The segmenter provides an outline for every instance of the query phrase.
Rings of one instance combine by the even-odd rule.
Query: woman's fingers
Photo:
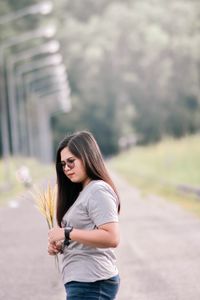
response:
[[[54,255],[58,254],[59,250],[56,245],[57,244],[52,243],[54,244],[50,243],[48,245],[48,251],[49,255]]]

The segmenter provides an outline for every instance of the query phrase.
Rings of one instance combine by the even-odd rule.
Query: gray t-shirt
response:
[[[75,202],[63,217],[63,222],[64,226],[72,226],[77,229],[90,230],[109,222],[118,222],[118,211],[117,213],[118,200],[116,194],[108,184],[101,180],[94,180],[89,183],[81,192]],[[86,245],[73,241],[71,241],[69,246],[64,248],[62,267],[62,275],[64,284],[71,281],[89,282],[93,282],[98,280],[107,279],[118,274],[118,271],[115,264],[117,261],[112,248],[99,248]]]

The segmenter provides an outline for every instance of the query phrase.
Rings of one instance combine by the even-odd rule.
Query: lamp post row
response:
[[[1,125],[2,147],[2,151],[3,159],[5,166],[6,171],[8,163],[8,158],[10,155],[10,147],[9,136],[8,119],[7,106],[5,85],[6,83],[5,77],[4,60],[4,50],[11,44],[16,42],[22,40],[18,37],[8,39],[1,44],[0,53],[0,94],[1,116]],[[0,17],[0,26],[7,24],[7,23],[15,21],[23,17],[33,14],[48,14],[52,11],[53,7],[52,3],[50,1],[46,1],[41,3],[30,6],[8,14]],[[7,170],[5,173],[5,178],[8,174]],[[25,33],[23,37],[25,41],[26,39]],[[28,33],[27,36],[28,39]]]
[[[18,53],[14,58],[12,55],[8,61],[5,53],[8,48],[28,41],[34,38],[40,38],[44,37],[48,38],[52,38],[55,33],[55,28],[49,27],[48,28],[36,30],[33,32],[27,32],[17,37],[14,37],[4,41],[0,47],[0,59],[1,81],[0,79],[1,121],[2,151],[4,163],[6,164],[11,152],[9,138],[9,133],[8,120],[10,121],[12,148],[13,154],[19,154],[19,136],[18,119],[17,96],[16,89],[19,88],[18,83],[20,82],[21,85],[26,84],[26,80],[20,80],[24,75],[23,73],[31,74],[31,72],[37,73],[39,69],[39,61],[34,60],[34,66],[29,63],[22,63],[22,61],[30,60],[39,55],[48,53],[52,53],[51,58],[48,64],[48,58],[44,59],[41,68],[48,68],[54,64],[55,74],[61,74],[61,68],[64,73],[65,71],[65,67],[61,66],[61,57],[51,64],[55,60],[55,54],[52,54],[59,50],[59,43],[56,41],[51,41],[36,48],[23,52]],[[49,14],[52,10],[53,7],[51,2],[47,1],[39,4],[33,5],[13,13],[7,15],[0,18],[0,26],[4,25],[8,23],[31,14]],[[67,80],[63,85],[63,90],[68,91],[65,95],[66,97],[65,101],[69,100],[69,88]],[[41,97],[45,98],[41,92],[38,96],[41,100]],[[44,76],[48,77],[49,76],[48,72],[44,72]],[[50,90],[49,97],[55,92]],[[20,103],[24,99],[18,99]],[[30,88],[25,91],[31,92]],[[60,65],[59,73],[58,71],[58,65]],[[19,71],[15,73],[15,68]],[[5,88],[7,83],[8,89]],[[8,112],[9,113],[9,120],[8,118]],[[29,99],[25,99],[26,102]],[[6,177],[9,174],[5,174]],[[8,103],[7,100],[7,95],[8,97]],[[30,135],[29,140],[30,142]]]

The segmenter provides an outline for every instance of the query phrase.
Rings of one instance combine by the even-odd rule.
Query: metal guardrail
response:
[[[134,175],[148,181],[153,182],[159,185],[160,186],[166,187],[174,190],[180,193],[184,194],[188,196],[195,196],[199,201],[200,199],[200,187],[196,187],[186,184],[182,183],[178,184],[175,184],[169,181],[161,179],[156,178],[158,177],[153,177],[153,176],[140,173],[135,173]]]
[[[196,196],[200,201],[200,187],[198,188],[183,184],[179,184],[177,187],[177,190],[182,192],[186,194],[190,194]]]

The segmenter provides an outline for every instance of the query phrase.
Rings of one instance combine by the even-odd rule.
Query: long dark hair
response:
[[[56,162],[57,182],[58,186],[57,205],[57,221],[59,226],[61,226],[62,219],[64,215],[76,200],[79,194],[82,189],[82,183],[74,183],[68,179],[64,172],[60,170],[58,166],[61,160],[61,151],[67,146],[69,150],[75,157],[80,158],[83,163],[87,176],[92,180],[96,180],[100,179],[104,181],[110,185],[116,194],[119,199],[119,196],[115,186],[105,166],[101,152],[97,143],[95,139],[91,133],[87,131],[81,131],[70,135],[63,139],[59,145],[56,156]],[[120,202],[119,200],[118,211],[119,213],[120,207]]]

